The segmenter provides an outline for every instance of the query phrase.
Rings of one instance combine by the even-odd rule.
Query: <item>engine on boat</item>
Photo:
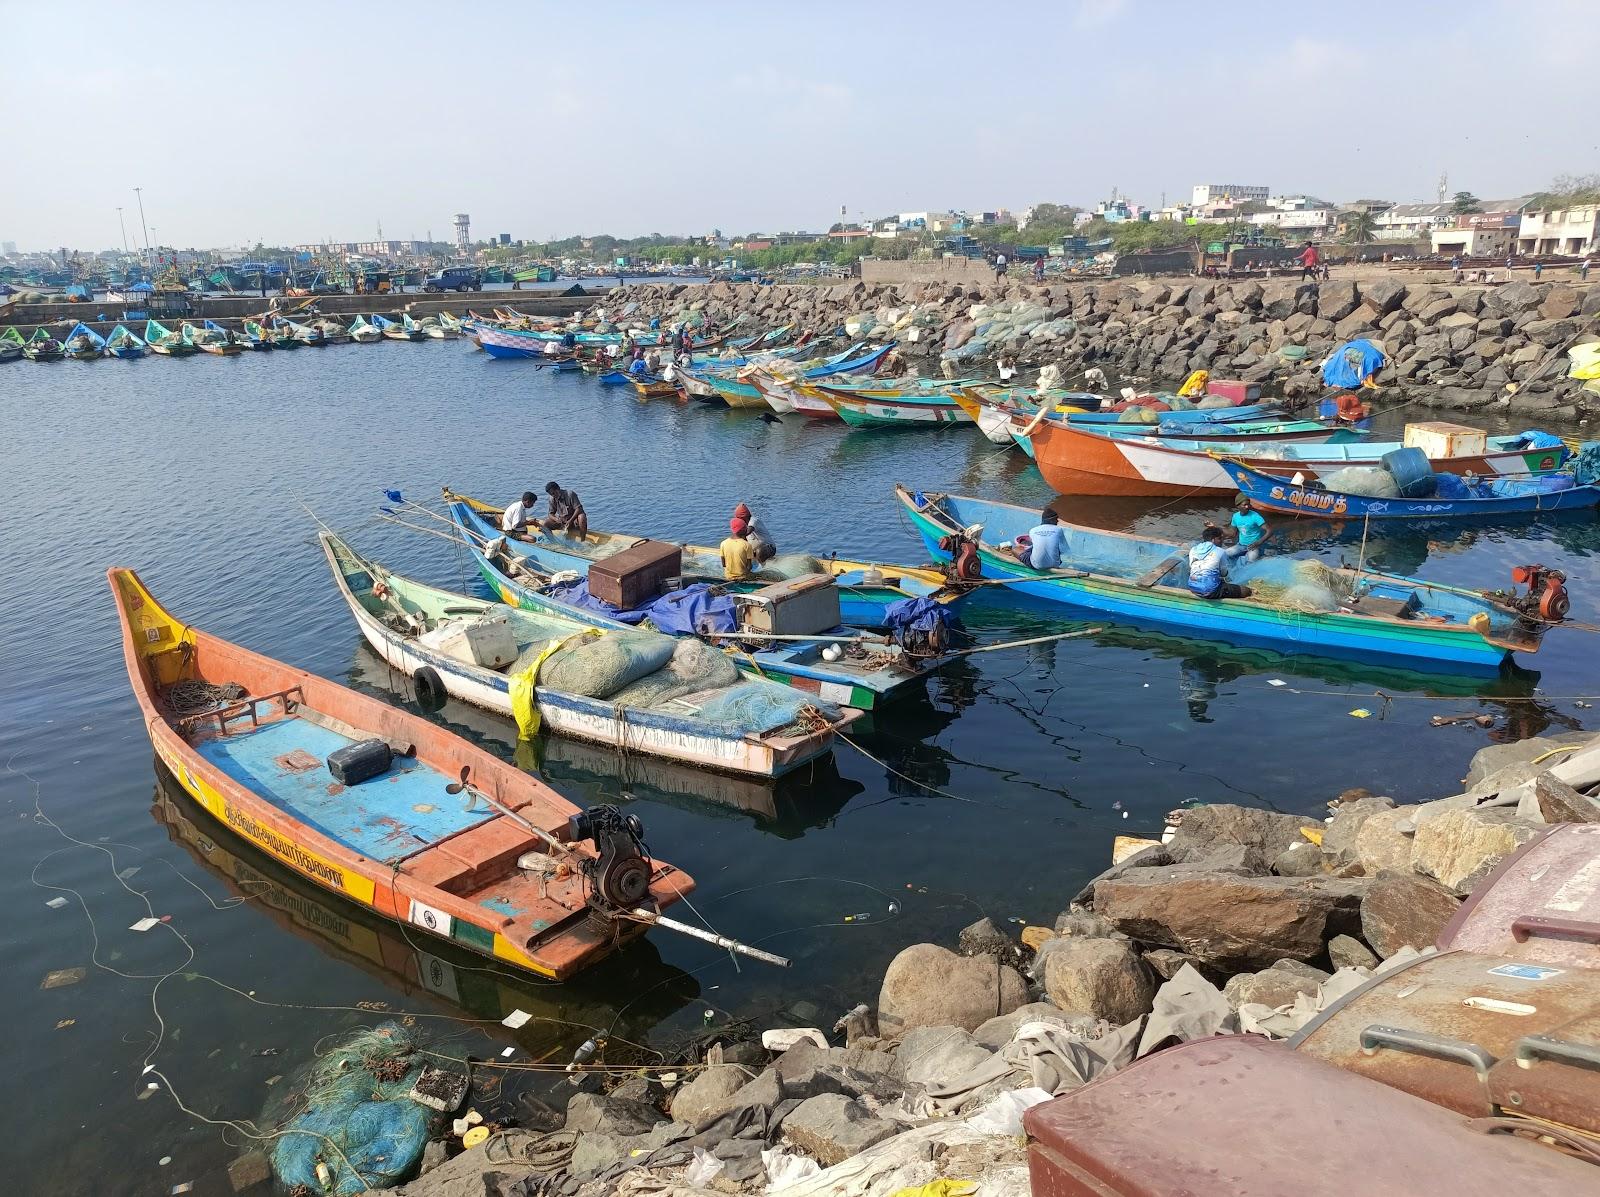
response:
[[[1511,577],[1514,584],[1526,586],[1526,592],[1520,594],[1513,590],[1497,592],[1492,596],[1498,598],[1527,618],[1552,623],[1563,621],[1570,609],[1570,597],[1565,586],[1567,578],[1564,572],[1538,564],[1525,564],[1512,567]]]
[[[615,805],[597,805],[570,817],[568,831],[571,842],[591,840],[599,851],[595,859],[584,862],[582,869],[589,882],[589,903],[604,912],[634,908],[647,899],[653,866],[643,839],[643,825],[636,815],[624,813]]]

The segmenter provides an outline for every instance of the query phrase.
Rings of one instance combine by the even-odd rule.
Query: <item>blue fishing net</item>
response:
[[[284,1126],[271,1156],[273,1170],[283,1187],[344,1197],[397,1184],[417,1167],[438,1115],[408,1097],[423,1067],[410,1034],[395,1022],[363,1030],[319,1059],[301,1085],[305,1109]],[[334,1180],[331,1189],[322,1184],[316,1171],[320,1161]]]
[[[787,686],[752,680],[728,689],[701,707],[698,718],[722,730],[747,734],[766,732],[793,723],[807,706],[815,708],[831,721],[839,715],[837,708],[810,695]]]
[[[555,691],[606,700],[632,683],[659,669],[671,659],[677,642],[672,637],[650,632],[610,632],[598,638],[587,639],[562,649],[547,661],[541,672],[539,684]]]

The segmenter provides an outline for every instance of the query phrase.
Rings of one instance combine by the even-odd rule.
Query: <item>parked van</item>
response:
[[[426,277],[423,283],[423,291],[431,293],[453,290],[459,292],[482,290],[482,276],[478,268],[471,266],[448,266]]]

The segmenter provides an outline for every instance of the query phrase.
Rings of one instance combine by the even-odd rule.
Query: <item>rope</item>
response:
[[[198,680],[188,679],[178,681],[165,688],[161,696],[176,716],[188,716],[208,712],[226,703],[244,698],[248,692],[245,687],[237,683],[214,684]]]

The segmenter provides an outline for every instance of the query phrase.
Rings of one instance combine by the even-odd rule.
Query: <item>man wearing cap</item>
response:
[[[721,544],[719,549],[727,581],[742,580],[750,575],[754,558],[751,544],[747,538],[748,524],[746,520],[737,516],[730,520],[730,535]]]
[[[733,518],[743,520],[746,525],[746,538],[749,544],[754,561],[758,564],[764,563],[776,555],[775,543],[761,520],[753,515],[747,504],[741,502],[733,512]]]

